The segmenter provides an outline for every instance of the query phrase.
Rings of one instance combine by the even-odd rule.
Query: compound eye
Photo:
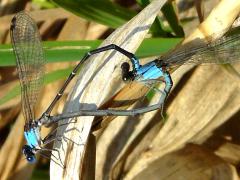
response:
[[[129,73],[130,75],[129,69],[130,71],[130,67],[129,63],[125,62],[121,65],[122,71],[122,80],[124,81],[128,81],[129,79],[129,75],[130,77]]]
[[[23,154],[26,156],[27,161],[31,163],[35,163],[36,162],[36,158],[33,152],[31,151],[33,150],[30,146],[26,145],[24,145],[22,149]]]
[[[27,156],[27,161],[31,163],[35,163],[36,161],[36,159],[34,155],[29,155],[31,156]]]

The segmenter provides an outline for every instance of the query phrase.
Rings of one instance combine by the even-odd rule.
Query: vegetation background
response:
[[[117,117],[111,122],[106,118],[107,125],[94,132],[96,140],[96,166],[93,173],[96,179],[207,179],[239,179],[240,164],[239,107],[240,102],[239,89],[239,64],[223,66],[182,66],[173,73],[174,87],[164,107],[164,121],[161,115],[161,110],[136,117],[125,118]],[[20,92],[13,53],[10,45],[9,28],[11,20],[14,14],[22,10],[28,10],[38,25],[46,55],[46,74],[44,87],[35,114],[40,115],[49,104],[74,66],[87,51],[97,48],[103,40],[115,30],[140,12],[150,2],[146,0],[117,0],[113,1],[107,0],[57,0],[49,1],[45,0],[23,1],[6,0],[0,2],[0,60],[0,146],[0,179],[49,179],[49,160],[40,156],[37,164],[27,164],[21,153],[21,148],[24,143],[23,131],[24,121],[21,111]],[[152,26],[147,36],[136,52],[142,63],[146,62],[176,46],[183,38],[191,33],[208,15],[221,0],[177,0],[165,4]],[[75,83],[73,81],[54,111],[55,114],[61,113],[69,92]],[[138,105],[147,106],[157,95],[151,91],[139,101]],[[49,128],[42,128],[42,136],[46,135],[52,130]],[[134,104],[130,108],[138,106]]]

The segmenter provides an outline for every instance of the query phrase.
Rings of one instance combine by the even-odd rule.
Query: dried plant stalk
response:
[[[236,169],[231,165],[201,146],[189,144],[182,149],[176,152],[172,152],[158,159],[150,164],[149,165],[146,170],[138,174],[134,179],[137,180],[143,180],[147,179],[151,180],[160,179],[176,180],[177,179],[189,179],[202,180],[200,179],[208,180],[212,179],[225,180],[238,180]]]
[[[200,140],[206,139],[214,129],[224,122],[227,121],[230,116],[237,112],[239,108],[238,104],[240,98],[236,90],[236,84],[232,83],[231,79],[221,75],[223,72],[216,67],[210,66],[201,68],[196,72],[196,76],[191,78],[188,83],[174,98],[174,100],[168,108],[167,112],[169,116],[168,120],[159,133],[155,137],[150,145],[151,149],[147,153],[143,153],[139,159],[134,164],[128,172],[125,179],[135,179],[150,163],[172,151],[180,148],[190,141],[200,142]],[[205,21],[188,37],[187,37],[183,43],[189,42],[198,37],[203,38],[217,32],[222,32],[231,26],[231,25],[236,18],[240,11],[240,1],[234,0],[230,1],[226,0],[222,0]],[[198,141],[193,138],[198,135]],[[220,83],[224,81],[224,85]],[[202,130],[204,133],[201,134]]]
[[[90,60],[81,71],[78,81],[74,89],[67,105],[65,111],[76,111],[82,108],[89,109],[100,105],[120,89],[123,85],[121,78],[121,71],[120,66],[125,58],[117,53],[113,51],[99,54]],[[51,163],[51,179],[81,179],[83,174],[87,172],[80,172],[83,168],[82,165],[85,147],[87,141],[93,118],[94,117],[80,117],[74,125],[75,130],[65,132],[69,129],[74,129],[70,125],[61,129],[58,134],[62,134],[65,131],[64,135],[71,139],[73,141],[83,145],[76,145],[76,143],[62,142],[56,142],[54,146],[60,150],[61,160],[66,166],[65,170],[54,163]],[[155,0],[135,17],[130,21],[118,29],[111,35],[107,38],[101,46],[113,43],[133,53],[141,43],[162,6],[167,0]]]

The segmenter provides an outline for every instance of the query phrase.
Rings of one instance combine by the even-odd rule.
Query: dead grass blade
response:
[[[65,111],[76,111],[82,108],[91,109],[102,104],[110,97],[120,89],[123,85],[121,78],[121,70],[120,66],[122,61],[127,59],[118,53],[110,51],[105,53],[99,54],[90,60],[89,61],[82,70],[80,74],[79,79],[66,106]],[[73,141],[83,145],[76,145],[75,143],[55,142],[55,148],[59,149],[61,156],[61,160],[67,167],[63,169],[52,162],[51,165],[51,179],[81,179],[86,172],[82,172],[82,161],[84,154],[85,147],[91,127],[93,117],[80,117],[74,127],[69,126],[61,129],[59,132],[60,136],[65,131],[72,128],[77,130],[63,134]],[[131,52],[134,52],[143,40],[151,25],[162,6],[167,1],[163,0],[155,0],[135,17],[117,30],[107,38],[101,46],[113,43]],[[70,144],[68,149],[66,144]]]
[[[201,142],[205,139],[210,136],[213,130],[231,117],[235,113],[239,110],[239,101],[240,99],[236,84],[232,82],[232,79],[227,78],[222,70],[215,66],[203,66],[193,73],[196,74],[188,80],[188,82],[174,98],[174,100],[168,108],[167,113],[169,116],[167,122],[155,137],[150,145],[151,149],[146,153],[142,153],[140,158],[136,160],[126,176],[125,179],[133,179],[139,175],[149,164],[158,158],[164,156],[164,155],[181,147],[188,141]],[[190,36],[185,39],[184,43],[189,42],[198,37],[206,37],[216,32],[220,32],[229,28],[240,12],[240,2],[235,0],[235,1],[222,0],[218,5],[211,13],[208,17]],[[220,83],[224,81],[224,85]]]

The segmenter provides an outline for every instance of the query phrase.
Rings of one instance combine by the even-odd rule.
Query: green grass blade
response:
[[[48,42],[44,42],[43,45],[45,51],[46,57],[48,63],[54,62],[73,61],[78,61],[83,57],[85,53],[91,50],[95,49],[100,45],[102,41],[100,40],[95,40],[91,41],[60,41]]]
[[[13,51],[12,46],[8,44],[9,45],[3,44],[5,45],[1,44],[0,47],[0,66],[2,67],[7,66],[11,66],[15,65],[15,57]]]
[[[162,11],[169,24],[176,35],[178,37],[184,37],[184,32],[179,20],[175,11],[173,3],[175,2],[168,2],[163,6]]]
[[[95,41],[58,41],[50,42],[52,41],[44,42],[43,44],[47,63],[55,62],[78,61],[83,57],[85,53],[91,50],[96,48],[100,45],[102,41],[98,40],[93,40]],[[137,52],[137,56],[140,58],[150,56],[159,55],[175,46],[181,39],[177,38],[150,38],[144,40]],[[13,54],[11,45],[0,45],[0,67],[9,66],[14,66],[15,64],[15,59],[14,54]]]
[[[164,26],[160,18],[158,17],[157,17],[152,25],[151,29],[150,30],[150,31],[154,37],[167,37],[169,32]],[[136,0],[139,5],[143,8],[147,6],[150,2],[150,0]]]
[[[1,98],[0,99],[0,105],[2,105],[7,102],[13,99],[19,95],[20,95],[20,85],[18,85],[12,88],[12,89],[7,92],[7,94],[6,94]]]
[[[46,74],[44,78],[44,85],[46,85],[61,79],[67,78],[65,77],[70,74],[73,68],[68,68],[66,69],[56,70],[56,71]],[[20,95],[21,91],[20,90],[20,85],[18,85],[14,87],[3,96],[0,100],[0,105],[2,105],[7,102],[11,100],[17,96]]]
[[[122,25],[137,14],[137,13],[121,6],[110,1],[104,0],[77,0],[79,1],[73,0],[51,0],[59,6],[83,18],[92,21],[114,28],[116,28]]]
[[[42,9],[57,8],[55,7],[57,6],[52,3],[48,1],[44,0],[32,0],[33,5],[40,7]]]
[[[183,38],[148,38],[150,39],[145,39],[141,45],[138,49],[136,53],[137,57],[141,58],[153,56],[159,56],[162,54],[167,52],[178,44],[182,39]]]
[[[93,40],[95,41],[49,41],[43,42],[43,47],[45,52],[45,56],[47,60],[46,62],[48,63],[53,62],[74,61],[79,61],[79,60],[84,54],[92,49],[94,49],[99,46],[102,41],[98,40]],[[11,45],[0,45],[0,67],[7,66],[15,66],[15,57]]]
[[[184,32],[182,26],[181,26],[175,11],[173,3],[169,2],[167,2],[162,8],[161,10],[163,14],[168,22],[171,28],[171,29],[164,27],[162,21],[161,22],[160,18],[156,18],[155,22],[154,23],[151,28],[151,31],[152,33],[155,37],[160,36],[168,36],[169,32],[173,32],[172,31],[176,34],[177,37],[184,37]],[[137,0],[138,3],[143,7],[147,6],[152,0]]]

